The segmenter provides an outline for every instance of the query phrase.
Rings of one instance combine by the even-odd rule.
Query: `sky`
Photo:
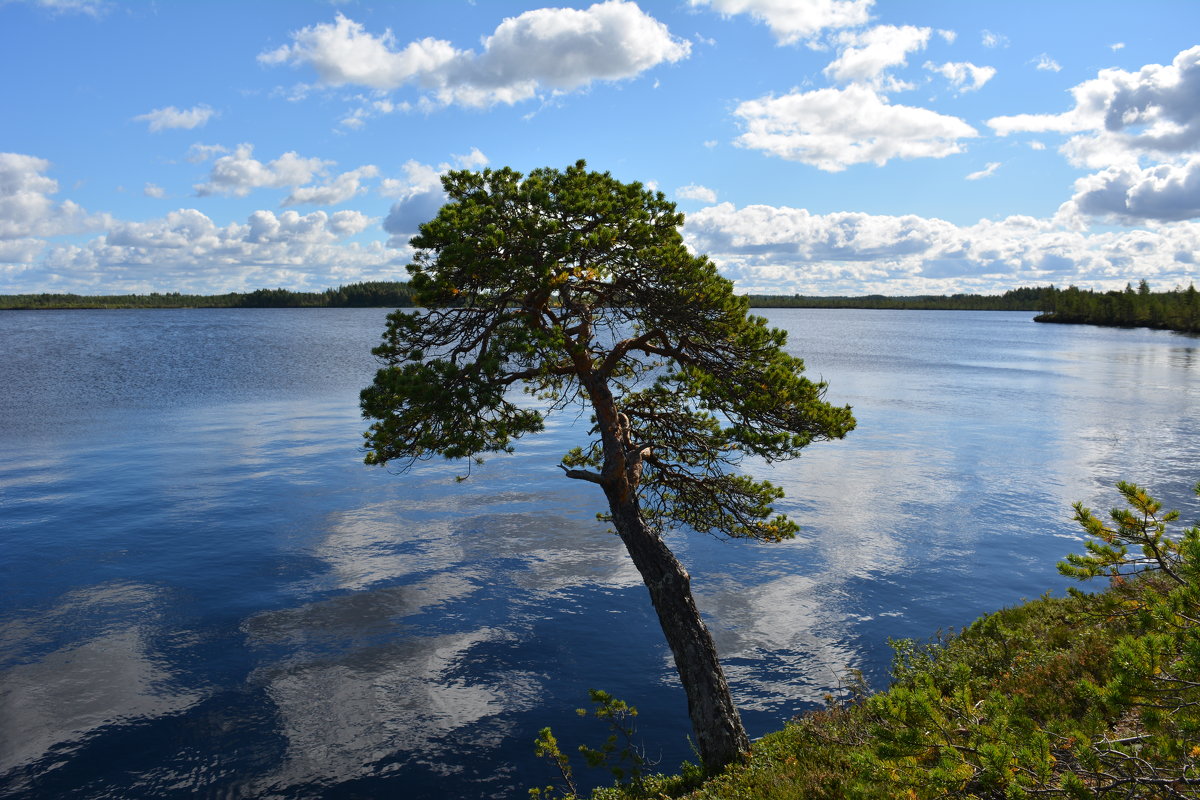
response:
[[[0,0],[0,293],[215,293],[280,287],[311,292],[366,280],[403,280],[412,255],[408,240],[445,200],[438,176],[452,169],[565,167],[582,158],[594,169],[660,190],[687,215],[682,234],[693,251],[708,254],[740,292],[819,295],[992,293],[1049,283],[1107,290],[1146,279],[1156,291],[1188,286],[1200,270],[1200,0],[1121,2],[1101,0],[611,0],[550,5],[502,0],[261,0]]]

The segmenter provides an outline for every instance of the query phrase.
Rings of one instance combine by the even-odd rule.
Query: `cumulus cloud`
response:
[[[198,105],[190,109],[182,110],[172,106],[154,110],[145,114],[134,117],[135,121],[147,121],[150,132],[158,132],[171,129],[193,129],[202,126],[217,113],[208,106]]]
[[[1134,73],[1114,68],[1101,70],[1096,77],[1071,89],[1075,107],[1058,115],[1023,115],[996,117],[986,123],[1001,135],[1026,131],[1083,132],[1069,143],[1067,152],[1077,164],[1096,168],[1131,162],[1140,156],[1168,157],[1195,152],[1200,146],[1200,45],[1179,53],[1170,65],[1149,64]]]
[[[997,169],[1001,166],[1001,162],[989,162],[984,169],[969,174],[964,178],[967,180],[977,180],[988,177],[995,173]]]
[[[715,203],[717,199],[717,193],[713,190],[702,185],[692,184],[675,189],[675,196],[680,199],[695,200],[710,203]]]
[[[282,212],[256,211],[244,222],[221,226],[197,209],[180,209],[158,219],[141,222],[114,222],[101,237],[81,245],[64,245],[51,248],[36,267],[42,281],[68,286],[74,283],[131,291],[169,287],[210,292],[279,285],[324,287],[353,280],[395,278],[409,254],[387,248],[378,242],[366,245],[343,241],[367,228],[373,220],[358,211],[313,212],[304,216],[292,210]]]
[[[989,66],[978,66],[969,62],[947,62],[937,66],[931,62],[925,62],[924,69],[940,74],[947,79],[958,95],[979,89],[996,75],[996,69]]]
[[[40,250],[42,238],[80,233],[100,229],[110,220],[106,215],[90,214],[69,199],[57,204],[51,196],[58,192],[58,182],[44,174],[50,167],[50,161],[35,156],[10,152],[0,154],[0,243],[4,244],[5,258],[12,260]]]
[[[319,174],[323,174],[333,162],[315,158],[303,158],[293,151],[285,153],[278,158],[266,163],[253,158],[253,146],[241,143],[231,154],[217,158],[213,165],[207,182],[195,185],[196,192],[201,197],[217,195],[243,197],[258,188],[282,188],[303,186]],[[284,202],[284,206],[305,203],[340,202],[358,193],[360,179],[373,176],[375,168],[369,165],[338,177],[326,185],[294,191]]]
[[[166,193],[164,188],[156,184],[147,182],[144,187],[143,192],[145,196],[160,199],[164,197]]]
[[[266,164],[252,157],[253,145],[240,144],[232,154],[220,157],[214,163],[207,183],[198,184],[194,187],[200,196],[221,195],[243,197],[256,188],[265,187],[280,188],[305,184],[331,163],[317,158],[302,158],[293,150]]]
[[[832,79],[840,83],[862,82],[874,85],[886,85],[890,88],[911,88],[904,84],[885,80],[885,71],[893,67],[906,65],[908,53],[925,49],[933,30],[927,27],[881,25],[862,31],[842,31],[833,38],[839,49],[839,56],[823,70]]]
[[[282,207],[305,204],[314,205],[335,205],[346,201],[367,190],[360,185],[363,179],[376,177],[378,170],[373,164],[365,166],[340,174],[323,184],[296,188],[281,202]]]
[[[894,158],[940,158],[962,151],[960,140],[977,136],[975,129],[960,119],[922,108],[891,104],[872,87],[853,83],[844,89],[824,89],[807,92],[794,91],[781,97],[770,96],[742,103],[735,111],[747,130],[735,141],[739,146],[759,150],[784,159],[803,162],[831,172],[840,171],[853,164],[870,162],[880,166]]]
[[[1072,88],[1074,107],[1060,114],[1003,116],[990,119],[987,124],[1001,136],[1022,132],[1053,132],[1073,134],[1060,149],[1074,165],[1100,171],[1076,183],[1075,207],[1081,213],[1135,219],[1187,220],[1197,216],[1196,156],[1200,155],[1200,45],[1178,53],[1170,65],[1149,64],[1134,73],[1116,68],[1101,70],[1096,77]]]
[[[459,50],[448,41],[426,38],[399,47],[395,36],[389,29],[381,35],[370,34],[361,24],[339,14],[334,22],[309,26],[293,34],[291,43],[258,56],[263,64],[309,65],[327,85],[358,85],[387,91],[411,84],[431,93],[438,104],[486,107],[500,103],[513,104],[536,96],[542,92],[569,92],[602,80],[614,81],[631,78],[659,64],[676,62],[690,55],[690,42],[671,35],[665,25],[642,12],[635,2],[608,0],[585,9],[547,8],[533,10],[505,20],[482,43],[482,51]]]
[[[1149,220],[1184,220],[1200,217],[1200,155],[1195,155],[1179,163],[1167,163],[1146,167],[1111,167],[1076,181],[1073,205],[1079,212],[1092,216],[1109,217],[1133,223]]]
[[[477,148],[473,148],[469,154],[453,156],[453,163],[444,163],[434,166],[410,160],[403,165],[404,178],[385,178],[380,185],[380,193],[396,199],[383,223],[384,230],[390,234],[389,245],[395,247],[405,247],[410,238],[417,233],[420,224],[433,218],[448,199],[441,185],[441,176],[453,168],[468,169],[478,169],[487,165],[489,159]]]
[[[723,202],[689,215],[683,231],[690,247],[709,254],[742,292],[836,294],[1001,291],[1021,283],[1071,283],[1109,287],[1123,285],[1129,274],[1145,275],[1168,285],[1189,281],[1189,264],[1178,259],[1178,253],[1195,252],[1200,243],[1200,224],[1187,222],[1145,229],[1093,233],[1065,226],[1062,220],[1016,216],[997,221],[982,220],[970,227],[913,215],[893,216],[846,212],[813,214],[804,209],[756,205],[739,208]]]
[[[870,19],[869,12],[875,0],[792,0],[788,3],[777,0],[690,0],[691,6],[707,6],[725,15],[748,14],[757,21],[767,24],[780,44],[791,44],[804,39],[812,39],[825,30],[856,27],[866,25]]]

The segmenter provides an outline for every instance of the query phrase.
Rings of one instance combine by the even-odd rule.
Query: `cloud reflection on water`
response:
[[[0,627],[0,647],[5,663],[0,678],[0,773],[34,762],[50,754],[78,748],[92,735],[109,727],[159,717],[184,710],[202,699],[201,693],[180,687],[166,657],[157,654],[151,640],[161,634],[160,592],[153,587],[127,583],[110,583],[72,592],[51,609],[35,616],[19,617]],[[86,636],[63,641],[63,632],[88,631]]]
[[[330,514],[322,537],[309,551],[328,565],[328,571],[305,584],[305,592],[319,597],[301,605],[257,614],[242,623],[247,644],[262,656],[250,682],[262,685],[275,706],[287,752],[277,769],[256,785],[263,791],[385,773],[411,761],[433,772],[462,770],[464,749],[494,747],[511,733],[515,713],[537,708],[554,666],[502,655],[529,643],[532,626],[574,602],[564,597],[570,591],[618,590],[641,584],[618,539],[597,522],[575,512],[573,494],[531,493],[511,488],[511,474],[499,482],[485,476],[436,500],[427,497],[439,484],[427,481],[404,487],[415,495]]]

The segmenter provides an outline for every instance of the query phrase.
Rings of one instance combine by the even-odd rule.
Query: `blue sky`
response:
[[[1200,2],[784,0],[655,0],[541,4],[500,0],[421,2],[0,0],[0,292],[214,292],[272,287],[313,290],[364,280],[404,279],[409,237],[442,201],[437,174],[452,168],[565,166],[583,157],[591,167],[659,188],[688,215],[683,234],[745,292],[821,294],[997,292],[1027,284],[1113,288],[1144,278],[1159,290],[1190,283],[1200,270]]]

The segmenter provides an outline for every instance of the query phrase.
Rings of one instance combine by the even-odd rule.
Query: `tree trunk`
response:
[[[605,490],[616,529],[648,589],[687,696],[689,712],[700,756],[706,771],[716,772],[749,750],[749,741],[732,698],[711,637],[695,605],[690,588],[690,576],[657,532],[647,526],[642,518],[636,497],[626,491],[606,486]]]

